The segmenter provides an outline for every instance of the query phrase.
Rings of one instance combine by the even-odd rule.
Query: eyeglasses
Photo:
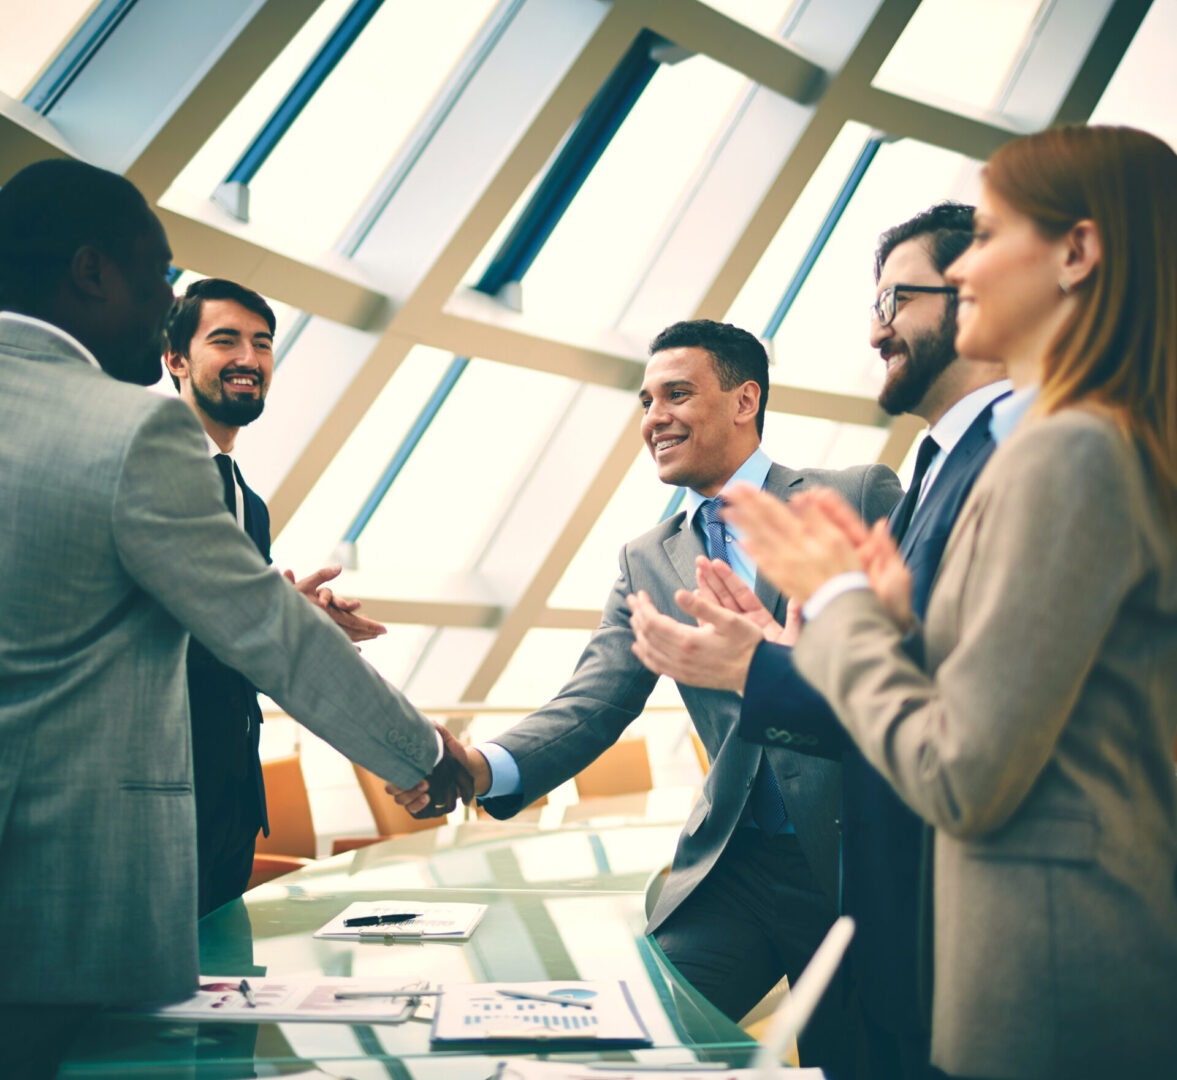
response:
[[[957,288],[950,286],[923,286],[898,284],[886,287],[871,306],[871,310],[881,327],[886,327],[890,325],[896,315],[898,306],[898,293],[930,293],[957,294]]]

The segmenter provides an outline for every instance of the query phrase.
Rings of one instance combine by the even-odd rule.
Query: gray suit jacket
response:
[[[696,587],[695,558],[704,553],[702,539],[688,527],[684,511],[624,546],[620,555],[621,573],[604,608],[602,622],[583,653],[572,676],[555,699],[494,741],[509,750],[520,766],[522,795],[489,800],[484,805],[495,817],[507,817],[586,767],[640,714],[657,678],[634,657],[626,595],[644,589],[659,609],[688,622],[672,599],[676,589]],[[739,821],[763,754],[768,755],[801,846],[815,875],[832,899],[836,896],[839,765],[781,748],[765,748],[745,742],[737,734],[741,698],[735,693],[679,685],[680,693],[713,764],[681,835],[670,872],[646,931],[653,932],[705,877],[728,842]],[[902,493],[896,476],[886,466],[862,466],[843,471],[807,470],[800,472],[772,465],[765,489],[784,499],[812,485],[835,488],[870,521],[884,515]],[[768,582],[757,581],[757,596],[782,620],[788,602]]]
[[[0,1001],[41,1002],[170,1000],[192,993],[197,973],[194,811],[185,667],[188,631],[343,753],[403,787],[414,783],[432,768],[437,753],[434,729],[360,659],[346,637],[269,567],[223,507],[220,481],[196,419],[185,405],[116,381],[91,365],[66,341],[36,326],[0,318],[0,560],[7,572],[0,616]]]
[[[1171,754],[1177,722],[1177,545],[1160,518],[1153,489],[1138,455],[1107,418],[1072,408],[1048,418],[1026,421],[995,452],[958,518],[933,592],[924,636],[926,674],[904,652],[898,632],[869,591],[844,594],[806,626],[794,655],[799,669],[827,698],[864,753],[915,811],[936,827],[933,1061],[948,1073],[1000,1077],[1155,1076],[1177,1061],[1177,799]]]

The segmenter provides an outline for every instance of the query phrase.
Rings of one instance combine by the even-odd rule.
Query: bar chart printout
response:
[[[636,1011],[624,981],[601,981],[593,982],[560,982],[445,984],[436,1009],[432,1040],[438,1043],[462,1042],[545,1041],[589,1042],[594,1045],[650,1046],[652,1040]]]

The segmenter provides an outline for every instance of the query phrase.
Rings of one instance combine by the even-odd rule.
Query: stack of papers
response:
[[[408,1018],[423,999],[412,994],[414,990],[426,993],[425,1001],[430,999],[428,981],[391,977],[340,977],[318,976],[266,977],[230,975],[200,975],[198,992],[192,998],[157,1010],[153,1016],[223,1022],[324,1021],[397,1023]]]
[[[389,900],[385,901],[353,903],[313,934],[317,938],[361,939],[371,937],[382,939],[395,937],[438,939],[460,941],[468,939],[487,910],[487,905],[470,903],[429,903],[425,902]],[[374,920],[382,916],[404,915],[412,912],[415,917],[406,921],[347,926],[344,922],[355,919]]]
[[[503,983],[446,984],[436,1006],[431,1041],[456,1044],[532,1041],[587,1042],[597,1046],[649,1046],[653,1042],[637,1013],[625,981],[544,981]]]

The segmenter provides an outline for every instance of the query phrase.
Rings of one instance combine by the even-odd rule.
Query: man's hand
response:
[[[832,492],[801,493],[786,503],[747,484],[738,484],[724,492],[727,505],[723,515],[744,532],[744,540],[740,541],[764,575],[784,594],[802,606],[823,583],[843,572],[863,570],[863,562],[855,548],[866,539],[867,531],[855,514]]]
[[[867,540],[857,550],[863,561],[872,588],[885,608],[905,633],[916,623],[912,605],[912,590],[911,575],[884,521],[878,521],[873,527]]]
[[[627,597],[635,640],[632,649],[640,661],[651,670],[692,686],[731,690],[742,693],[753,654],[765,635],[748,617],[730,612],[694,593],[681,590],[675,594],[675,601],[683,611],[698,620],[699,626],[688,626],[660,613],[644,591]]]
[[[704,600],[747,618],[759,628],[767,641],[784,645],[795,645],[800,629],[800,612],[790,601],[789,614],[785,626],[780,625],[755,594],[725,561],[698,556],[696,560],[698,586],[697,593]]]
[[[390,783],[386,785],[386,791],[390,794],[415,817],[428,818],[448,814],[456,805],[456,795],[461,797],[464,804],[469,805],[473,798],[486,792],[490,784],[490,770],[485,758],[476,750],[463,746],[443,725],[435,724],[443,743],[443,757],[433,772],[409,789],[401,789]]]
[[[357,643],[370,640],[387,632],[386,627],[380,623],[357,614],[361,605],[359,601],[336,597],[331,589],[324,587],[324,583],[335,578],[341,573],[342,567],[338,564],[331,564],[298,581],[293,572],[288,569],[282,573],[294,587],[314,604],[322,609],[347,635],[352,642]]]

